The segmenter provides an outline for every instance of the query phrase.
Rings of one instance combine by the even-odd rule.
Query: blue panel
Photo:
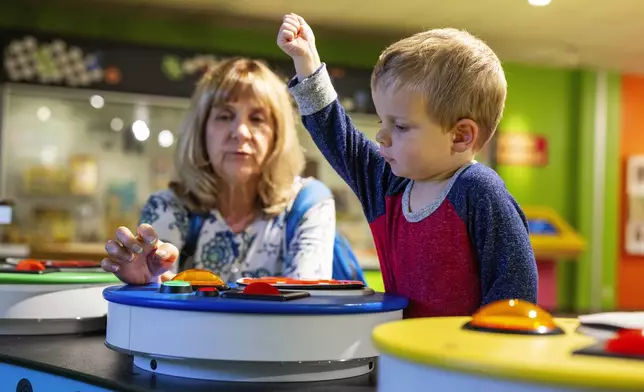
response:
[[[285,302],[280,302],[236,299],[217,297],[203,297],[192,294],[165,294],[159,293],[157,284],[142,286],[117,286],[106,288],[103,293],[104,297],[107,301],[125,305],[155,308],[193,311],[265,314],[352,314],[386,312],[400,310],[407,307],[409,301],[405,297],[379,293],[366,296],[316,296]]]
[[[560,233],[553,224],[546,220],[542,219],[535,219],[533,220],[528,220],[529,230],[531,234],[544,235],[556,235]]]
[[[27,380],[34,392],[44,391],[51,392],[71,392],[75,391],[90,392],[109,392],[110,390],[102,388],[75,380],[22,367],[4,363],[0,363],[0,390],[5,391],[16,391],[19,383],[22,379]]]

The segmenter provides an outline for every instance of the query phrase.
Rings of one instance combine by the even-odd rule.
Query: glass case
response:
[[[14,230],[8,237],[14,242],[104,242],[119,225],[135,228],[141,208],[151,193],[166,187],[173,174],[173,154],[179,128],[189,104],[189,99],[64,88],[8,84],[4,86],[3,110],[1,184],[2,198],[15,202]],[[350,241],[358,248],[373,248],[371,235],[357,198],[321,155],[307,131],[298,123],[299,138],[307,157],[306,175],[313,175],[326,183],[337,197],[338,225],[343,232],[350,233]],[[372,139],[379,128],[375,116],[355,115],[356,125]]]
[[[14,85],[5,85],[4,92],[2,151],[2,198],[15,201],[15,220],[24,235],[46,242],[87,242],[102,241],[120,225],[135,226],[138,219],[139,211],[149,194],[166,186],[172,175],[172,164],[174,145],[188,100],[61,88]]]

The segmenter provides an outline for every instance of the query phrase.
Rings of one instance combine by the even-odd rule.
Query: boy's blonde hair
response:
[[[297,136],[294,107],[285,83],[262,62],[254,60],[240,58],[223,61],[206,73],[200,81],[193,95],[191,105],[182,126],[175,157],[175,166],[179,180],[170,185],[191,210],[207,211],[216,207],[220,179],[213,171],[206,149],[205,128],[212,107],[239,100],[248,99],[261,103],[268,109],[274,133],[273,149],[269,152],[262,169],[258,189],[258,200],[264,212],[271,217],[283,211],[293,195],[293,182],[296,176],[300,174],[304,167],[304,155]]]
[[[466,32],[450,28],[425,31],[399,41],[391,45],[383,51],[373,71],[371,81],[372,89],[391,87],[419,93],[426,101],[429,116],[447,130],[451,129],[459,120],[467,118],[476,122],[479,128],[479,134],[475,146],[476,151],[489,141],[499,124],[504,108],[507,91],[507,85],[501,64],[497,56],[485,43]]]

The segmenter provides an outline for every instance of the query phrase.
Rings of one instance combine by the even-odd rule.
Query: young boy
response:
[[[278,35],[278,46],[293,59],[297,76],[288,84],[302,114],[304,124],[324,156],[360,199],[375,241],[386,291],[411,298],[405,317],[471,315],[482,305],[501,299],[520,299],[537,303],[537,270],[525,216],[494,171],[474,161],[475,153],[489,141],[496,129],[503,112],[507,86],[500,62],[492,50],[481,41],[465,32],[452,29],[432,30],[420,33],[392,44],[381,55],[372,74],[371,87],[373,100],[382,125],[374,144],[355,128],[339,102],[324,64],[320,61],[312,31],[302,17],[291,14],[285,16]]]

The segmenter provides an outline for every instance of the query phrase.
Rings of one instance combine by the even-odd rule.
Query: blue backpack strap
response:
[[[340,280],[354,280],[361,281],[366,284],[364,273],[360,264],[347,239],[338,233],[335,238],[334,251],[333,274],[333,279]]]
[[[307,182],[299,192],[290,210],[287,214],[285,221],[286,237],[287,245],[289,245],[294,236],[298,224],[301,220],[306,212],[312,207],[323,200],[332,197],[332,194],[329,188],[320,181],[312,178],[309,182]]]
[[[321,201],[333,196],[330,190],[325,184],[318,180],[314,179],[305,184],[298,194],[285,220],[286,241],[288,246],[293,238],[296,229],[304,214],[313,206]],[[359,280],[366,283],[362,269],[346,238],[342,237],[336,230],[333,255],[333,279],[342,280]]]
[[[190,257],[194,256],[199,236],[205,220],[205,216],[193,212],[189,212],[188,215],[189,222],[188,231],[185,238],[184,245],[180,252],[179,262],[178,266],[180,271],[182,271],[188,267],[192,268],[192,266],[185,265]]]

